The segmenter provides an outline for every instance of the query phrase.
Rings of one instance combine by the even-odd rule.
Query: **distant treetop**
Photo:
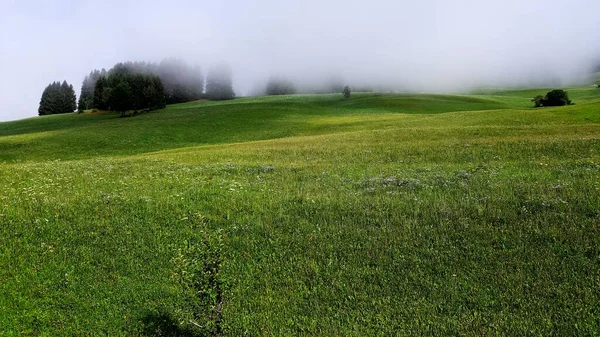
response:
[[[285,95],[296,94],[297,91],[295,87],[292,82],[283,78],[271,77],[269,80],[265,89],[265,95]]]
[[[206,86],[206,98],[213,100],[226,100],[235,98],[235,94],[232,87],[232,77],[231,70],[228,65],[224,64],[220,64],[212,67],[209,71],[207,75]]]

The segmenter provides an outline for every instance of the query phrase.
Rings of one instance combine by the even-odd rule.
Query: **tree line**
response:
[[[136,62],[122,62],[118,63],[108,70],[92,70],[83,80],[78,103],[72,86],[65,81],[62,84],[58,82],[51,83],[43,92],[39,110],[39,115],[72,112],[76,109],[81,112],[91,109],[114,111],[121,112],[122,116],[127,111],[152,110],[162,108],[167,104],[181,103],[206,98],[213,100],[223,100],[232,99],[236,96],[232,86],[232,76],[230,68],[224,64],[217,65],[209,69],[205,86],[203,74],[199,66],[192,67],[177,59],[166,59],[158,63]]]
[[[235,95],[232,86],[231,71],[227,65],[219,65],[211,68],[207,76],[206,91],[204,83],[204,76],[199,66],[191,67],[181,60],[171,58],[163,60],[159,63],[135,62],[119,62],[108,71],[104,69],[91,71],[83,80],[77,109],[81,112],[90,109],[96,109],[123,112],[131,110],[149,110],[162,108],[167,104],[183,103],[204,98],[215,100],[233,99]]]
[[[236,98],[232,85],[232,70],[225,64],[216,65],[210,68],[205,79],[199,66],[192,67],[179,59],[169,58],[158,63],[144,62],[119,62],[108,70],[92,70],[83,80],[78,103],[72,86],[65,81],[52,83],[45,89],[41,99],[39,111],[39,115],[71,112],[76,109],[80,112],[92,109],[120,112],[123,116],[128,111],[137,111],[159,109],[169,104],[182,103],[204,98],[212,100],[224,100]],[[264,90],[257,94],[276,95],[285,95],[298,93],[338,93],[342,91],[341,81],[333,80],[319,89],[299,91],[291,81],[280,77],[271,77]]]

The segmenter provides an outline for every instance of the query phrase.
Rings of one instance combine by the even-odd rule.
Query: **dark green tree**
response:
[[[38,112],[39,116],[52,114],[54,103],[55,96],[54,89],[56,81],[46,87],[43,92],[40,101]]]
[[[80,98],[78,102],[77,109],[78,113],[82,113],[83,112],[86,110],[85,100],[81,99],[81,95]]]
[[[111,98],[111,106],[112,110],[116,111],[121,113],[121,116],[124,116],[125,112],[132,109],[134,103],[134,99],[133,92],[131,87],[127,81],[121,81],[113,88]]]
[[[97,80],[95,84],[93,98],[92,108],[103,110],[105,110],[108,108],[106,104],[105,94],[106,82],[106,77],[104,76],[100,76]]]
[[[77,107],[77,101],[75,93],[73,86],[65,81],[62,82],[60,91],[61,93],[61,99],[62,109],[66,111],[71,112],[75,111]]]

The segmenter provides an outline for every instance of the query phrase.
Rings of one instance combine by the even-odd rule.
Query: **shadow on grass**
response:
[[[143,320],[144,325],[143,336],[152,337],[191,337],[202,336],[191,328],[181,327],[173,317],[167,313],[161,312],[159,313],[151,313],[145,316]]]

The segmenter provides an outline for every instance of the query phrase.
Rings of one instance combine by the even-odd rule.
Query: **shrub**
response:
[[[570,100],[567,92],[563,90],[553,90],[549,92],[548,92],[544,101],[544,106],[561,106],[568,105],[572,104],[572,101]]]
[[[532,100],[532,102],[534,102],[536,108],[539,107],[543,106],[544,96],[540,95],[536,95]]]
[[[533,98],[532,101],[535,105],[535,107],[548,106],[560,106],[569,105],[573,104],[569,97],[567,92],[559,89],[560,90],[553,90],[547,93],[545,97],[539,95]]]

